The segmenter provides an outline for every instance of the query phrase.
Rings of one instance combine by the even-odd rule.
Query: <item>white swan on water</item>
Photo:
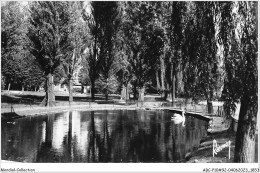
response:
[[[185,115],[185,111],[186,110],[182,109],[182,113],[180,114],[175,113],[171,116],[171,120],[175,123],[173,124],[178,124],[182,123],[183,128],[185,126],[184,122],[185,124],[185,117],[184,113]]]

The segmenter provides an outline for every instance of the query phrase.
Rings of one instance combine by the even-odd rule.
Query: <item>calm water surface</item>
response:
[[[1,143],[2,141],[1,154],[3,160],[10,160],[24,162],[115,162],[181,162],[185,160],[185,155],[195,149],[199,144],[202,137],[206,136],[207,122],[190,116],[186,116],[185,127],[180,124],[175,124],[171,119],[171,113],[165,111],[123,110],[108,111],[75,111],[17,119],[12,123],[2,123]]]

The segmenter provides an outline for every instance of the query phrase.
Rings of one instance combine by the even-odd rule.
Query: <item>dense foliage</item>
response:
[[[28,47],[28,39],[26,35],[27,31],[27,18],[26,7],[21,7],[21,4],[18,2],[5,2],[1,7],[1,68],[1,74],[3,78],[2,84],[5,89],[21,89],[22,87],[28,89],[32,89],[41,85],[44,80],[42,78],[42,71],[37,66],[35,62],[35,58],[29,54]]]

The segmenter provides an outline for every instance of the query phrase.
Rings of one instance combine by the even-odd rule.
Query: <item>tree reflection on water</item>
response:
[[[184,127],[180,124],[174,124],[171,120],[171,114],[165,111],[123,110],[115,110],[113,111],[87,111],[83,112],[75,111],[56,114],[18,119],[14,125],[2,124],[2,159],[27,162],[63,162],[67,163],[74,162],[130,162],[183,162],[186,154],[198,146],[202,137],[206,135],[207,122],[193,117],[186,117],[186,126]]]

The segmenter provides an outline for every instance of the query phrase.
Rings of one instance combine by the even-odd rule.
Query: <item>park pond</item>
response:
[[[109,162],[116,163],[121,162],[126,163],[133,162],[156,163],[179,162],[184,162],[187,154],[197,149],[200,143],[201,139],[207,135],[208,122],[191,116],[186,116],[184,126],[182,122],[178,124],[171,120],[171,112],[159,110],[152,111],[142,110],[102,110],[97,111],[71,111],[46,115],[29,116],[24,118],[20,118],[10,122],[2,122],[1,132],[1,152],[2,160],[8,160],[21,162],[38,163],[46,162],[50,163],[55,162],[72,163],[101,162],[105,163]]]

